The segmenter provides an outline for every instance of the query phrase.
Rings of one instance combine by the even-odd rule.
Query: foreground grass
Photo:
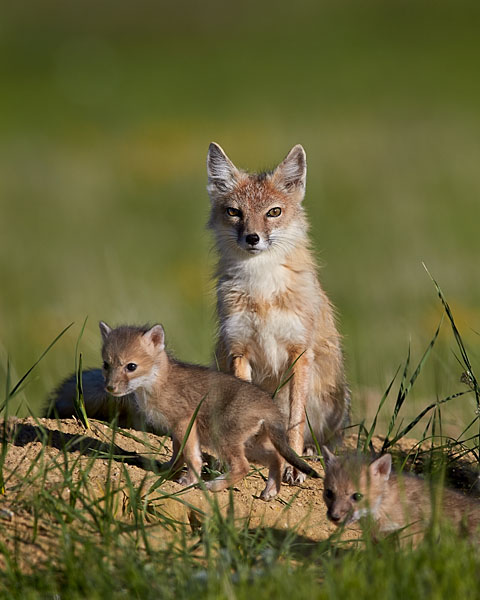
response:
[[[10,565],[0,574],[0,593],[2,597],[21,598],[57,597],[66,598],[98,598],[113,597],[166,598],[263,598],[409,598],[474,598],[479,596],[477,589],[480,555],[469,543],[453,535],[442,537],[441,542],[428,540],[414,550],[400,550],[390,543],[356,549],[340,550],[333,540],[309,548],[307,557],[291,542],[278,547],[273,538],[260,539],[255,532],[235,532],[225,523],[217,523],[214,531],[205,535],[195,548],[185,537],[183,547],[147,553],[131,544],[98,544],[87,540],[67,529],[61,540],[58,564],[36,569],[28,574]]]
[[[13,598],[244,598],[369,598],[479,598],[478,581],[480,558],[477,546],[440,524],[440,535],[429,533],[418,547],[401,546],[389,538],[373,545],[367,533],[359,540],[347,542],[336,534],[318,542],[294,531],[250,526],[249,522],[235,522],[235,493],[231,491],[228,511],[221,511],[215,495],[204,493],[209,510],[193,528],[164,509],[166,500],[186,504],[181,492],[167,493],[162,486],[166,476],[160,471],[136,484],[130,479],[115,441],[115,426],[109,443],[91,451],[87,457],[74,451],[72,438],[67,440],[54,458],[46,452],[49,433],[37,420],[41,448],[23,476],[3,468],[15,435],[3,422],[1,429],[0,472],[0,597]],[[434,281],[444,310],[446,325],[452,336],[452,348],[464,373],[462,390],[427,406],[409,423],[402,419],[402,409],[436,345],[438,329],[416,364],[410,354],[380,401],[374,421],[356,425],[358,450],[368,451],[377,427],[377,419],[389,394],[397,395],[382,446],[397,455],[397,467],[403,469],[415,464],[435,476],[446,467],[448,476],[455,470],[461,457],[469,457],[471,465],[479,461],[478,412],[479,386],[469,354],[444,295]],[[469,396],[472,408],[460,436],[454,439],[442,433],[442,409],[447,403],[457,405]],[[415,426],[424,432],[408,456],[400,455],[395,447]],[[14,385],[8,375],[3,411],[37,366],[39,361]],[[91,479],[91,469],[100,459],[106,468],[100,489]],[[14,513],[25,517],[28,527],[16,530],[9,515]],[[450,480],[469,488],[475,480],[475,468],[469,481]],[[121,466],[124,478],[115,480],[110,474]],[[153,447],[144,441],[145,455],[152,455]]]

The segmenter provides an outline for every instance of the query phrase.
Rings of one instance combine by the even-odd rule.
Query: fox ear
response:
[[[332,465],[336,462],[337,462],[337,457],[329,450],[327,446],[321,446],[321,449],[322,455],[324,459],[326,467],[328,467]]]
[[[152,327],[142,335],[147,342],[152,344],[159,351],[163,351],[165,347],[165,337],[164,330],[162,326],[157,324]]]
[[[290,151],[286,157],[275,170],[273,176],[273,181],[288,191],[300,190],[304,192],[306,181],[306,155],[305,151],[301,145],[297,144]]]
[[[105,341],[111,332],[112,330],[105,322],[101,321],[99,323],[100,333],[101,331],[102,340]]]
[[[371,463],[369,468],[372,475],[381,477],[386,480],[390,478],[392,463],[392,458],[390,454],[385,454]]]
[[[220,146],[212,141],[209,147],[207,159],[208,189],[209,193],[226,193],[234,187],[236,180],[236,174],[239,172]]]

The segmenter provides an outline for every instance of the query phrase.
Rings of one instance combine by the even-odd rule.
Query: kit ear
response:
[[[327,468],[332,465],[338,461],[337,457],[329,450],[327,446],[321,446],[321,451]]]
[[[207,158],[208,190],[210,193],[215,192],[220,194],[229,192],[235,185],[236,181],[237,169],[220,146],[213,141],[209,147]]]
[[[288,191],[296,191],[300,190],[304,193],[306,182],[306,173],[307,167],[305,151],[301,144],[296,144],[290,151],[282,162],[278,165],[273,174],[273,179],[276,184]]]
[[[165,336],[163,327],[158,324],[152,327],[147,331],[143,334],[143,338],[149,343],[155,346],[158,351],[163,351],[165,347]]]
[[[383,479],[388,480],[390,476],[391,472],[392,464],[392,459],[391,455],[387,453],[382,456],[371,463],[369,467],[371,475],[383,478]]]
[[[104,342],[110,334],[112,330],[112,328],[104,322],[100,320],[99,325],[100,332],[103,340]]]

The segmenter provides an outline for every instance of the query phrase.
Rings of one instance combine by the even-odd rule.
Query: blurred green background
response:
[[[63,327],[74,320],[75,326],[42,361],[24,395],[15,399],[21,413],[39,411],[49,389],[73,369],[75,342],[85,316],[89,319],[81,345],[86,365],[99,364],[98,319],[109,323],[159,321],[165,325],[170,346],[181,359],[208,363],[212,356],[215,322],[212,275],[215,257],[205,225],[208,213],[205,162],[209,141],[218,141],[238,166],[253,170],[275,166],[295,143],[303,143],[308,157],[307,210],[324,286],[337,307],[353,394],[354,422],[372,409],[410,346],[417,358],[432,337],[442,311],[433,286],[421,263],[425,262],[448,298],[473,359],[478,364],[480,320],[479,252],[480,194],[480,3],[474,2],[319,0],[227,3],[214,0],[203,2],[41,1],[3,5],[0,26],[1,83],[0,104],[0,373],[4,376],[8,355],[16,377],[22,374]],[[453,339],[446,328],[417,393],[420,403],[458,389],[461,370],[452,352]]]

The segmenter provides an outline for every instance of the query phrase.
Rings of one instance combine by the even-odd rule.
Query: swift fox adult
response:
[[[219,145],[211,143],[207,157],[208,190],[211,201],[210,228],[214,234],[219,257],[217,272],[217,305],[219,329],[216,357],[221,370],[258,385],[271,394],[280,386],[289,366],[293,365],[293,377],[274,397],[284,417],[290,446],[299,454],[314,449],[313,439],[305,422],[306,412],[316,438],[322,445],[337,440],[348,418],[349,395],[345,380],[339,333],[336,328],[333,308],[318,280],[307,234],[308,227],[302,203],[305,194],[306,156],[302,145],[296,145],[273,172],[250,174],[236,168]],[[304,475],[288,466],[283,479],[291,483],[304,481]]]
[[[364,458],[355,454],[348,454],[341,458],[337,457],[324,446],[322,450],[326,467],[323,496],[327,507],[327,517],[337,525],[344,525],[367,519],[373,525],[372,532],[374,538],[405,528],[405,534],[414,544],[421,539],[432,516],[432,495],[428,482],[417,476],[405,474],[397,475],[392,472],[391,454],[385,454],[369,464]],[[475,500],[455,491],[445,488],[438,498],[442,515],[462,532],[473,534],[480,524],[480,504]]]
[[[173,437],[173,453],[170,466],[180,467],[186,462],[188,470],[179,481],[184,485],[194,484],[200,477],[202,462],[201,448],[208,449],[228,464],[228,472],[205,484],[210,491],[220,491],[242,479],[250,470],[249,461],[258,462],[269,467],[268,481],[260,496],[267,501],[279,492],[284,459],[304,473],[314,477],[319,475],[288,446],[282,415],[268,394],[255,386],[229,375],[203,367],[184,364],[173,359],[165,352],[164,333],[162,326],[144,327],[123,326],[113,329],[101,321],[103,368],[106,390],[114,397],[133,396],[139,411],[148,425],[162,431],[167,428]],[[198,412],[181,454],[181,445],[198,406]]]

